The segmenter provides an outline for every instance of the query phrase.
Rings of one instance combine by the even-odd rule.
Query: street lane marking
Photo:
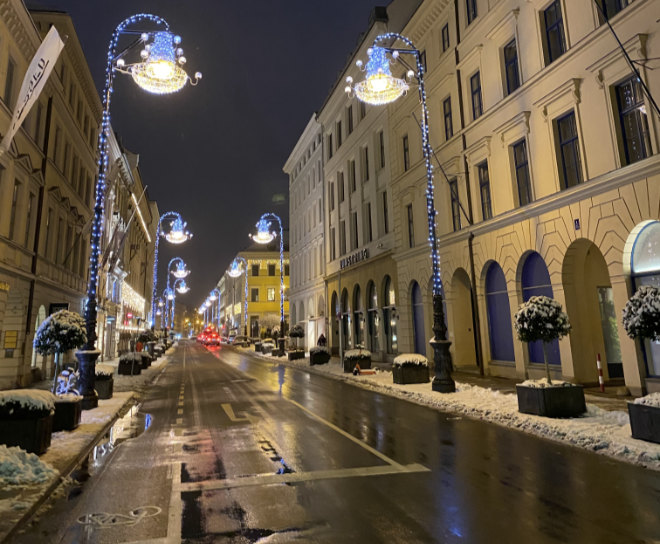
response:
[[[253,422],[253,418],[247,414],[244,416],[236,416],[230,403],[222,403],[221,406],[226,414],[232,422],[249,422],[247,423]]]
[[[323,470],[318,471],[281,474],[264,474],[232,479],[181,483],[179,488],[181,492],[217,490],[288,483],[304,482],[322,480],[390,475],[398,474],[430,472],[429,468],[417,463],[406,465],[390,465]]]

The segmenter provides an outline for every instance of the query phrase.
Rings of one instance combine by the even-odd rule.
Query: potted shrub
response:
[[[542,341],[546,376],[546,380],[527,380],[521,384],[516,384],[519,412],[551,417],[573,417],[585,413],[586,407],[582,386],[562,381],[552,382],[548,360],[548,343],[567,335],[570,329],[570,325],[567,314],[563,312],[561,305],[552,298],[545,296],[533,296],[520,306],[514,317],[514,325],[519,340],[526,342]]]
[[[315,346],[310,349],[310,365],[325,364],[330,360],[331,356],[329,348],[322,346]]]
[[[53,416],[55,405],[55,396],[49,391],[26,389],[0,391],[0,443],[10,446],[17,446],[31,453],[42,454],[47,450],[51,442]]]
[[[349,373],[353,371],[358,364],[360,369],[371,369],[371,352],[365,349],[359,344],[356,349],[347,350],[344,354],[344,360],[343,371]]]
[[[628,301],[623,311],[623,325],[629,337],[642,340],[647,339],[653,342],[660,342],[660,290],[652,286],[641,286]],[[633,402],[628,404],[628,410],[633,438],[660,443],[660,393],[654,393],[637,399]]]
[[[112,398],[114,381],[114,367],[107,364],[95,364],[95,387],[99,399],[108,399]]]
[[[135,352],[126,352],[120,356],[118,368],[118,374],[123,375],[137,375],[141,374],[142,366],[142,354]]]
[[[148,353],[153,357],[154,354],[153,351],[155,344],[156,346],[157,338],[155,334],[152,330],[146,330],[141,332],[138,338],[138,342],[140,342],[147,347]]]
[[[299,339],[305,337],[304,328],[300,324],[296,324],[290,329],[289,334],[290,338],[294,339],[295,349],[289,351],[287,355],[288,356],[288,360],[292,360],[304,358],[305,353],[303,349],[299,349],[298,344]]]
[[[393,375],[393,383],[402,384],[428,383],[429,379],[429,370],[428,361],[425,356],[415,353],[406,353],[398,355],[394,360],[392,369]]]
[[[82,408],[82,399],[75,388],[77,384],[77,374],[71,368],[60,373],[60,360],[63,353],[81,347],[87,340],[84,320],[79,314],[66,310],[60,310],[47,317],[36,331],[33,343],[34,350],[41,355],[55,354],[55,360],[54,377],[51,391],[58,395],[55,404],[55,412],[53,424],[53,430],[72,430],[79,425]]]

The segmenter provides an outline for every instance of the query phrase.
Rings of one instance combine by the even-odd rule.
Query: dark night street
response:
[[[192,342],[182,342],[166,369],[149,391],[133,425],[152,421],[147,431],[117,447],[105,460],[90,468],[91,478],[69,491],[69,499],[57,500],[32,528],[16,538],[16,542],[412,542],[545,542],[651,543],[660,538],[660,520],[657,515],[660,474],[490,424],[458,417],[354,387],[338,381],[266,362],[224,347],[206,349]]]

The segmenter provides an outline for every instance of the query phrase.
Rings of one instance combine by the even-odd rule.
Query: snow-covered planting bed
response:
[[[428,366],[428,361],[426,357],[420,354],[412,353],[408,353],[399,355],[395,358],[393,362],[393,366],[405,366],[409,365],[424,366]]]
[[[95,365],[95,375],[98,377],[109,377],[114,375],[116,369],[117,368],[109,364],[100,363]]]
[[[642,397],[638,398],[634,400],[634,404],[640,404],[660,408],[660,393],[653,393]]]
[[[18,390],[10,390],[0,391],[0,408],[18,406],[23,409],[28,410],[41,411],[54,409],[56,397],[49,391],[30,389],[22,389]]]

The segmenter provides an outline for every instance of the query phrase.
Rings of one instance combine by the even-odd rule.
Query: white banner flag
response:
[[[14,111],[11,123],[0,145],[0,155],[4,154],[9,147],[12,139],[39,96],[51,72],[64,45],[55,27],[53,25],[33,58],[25,75]]]

